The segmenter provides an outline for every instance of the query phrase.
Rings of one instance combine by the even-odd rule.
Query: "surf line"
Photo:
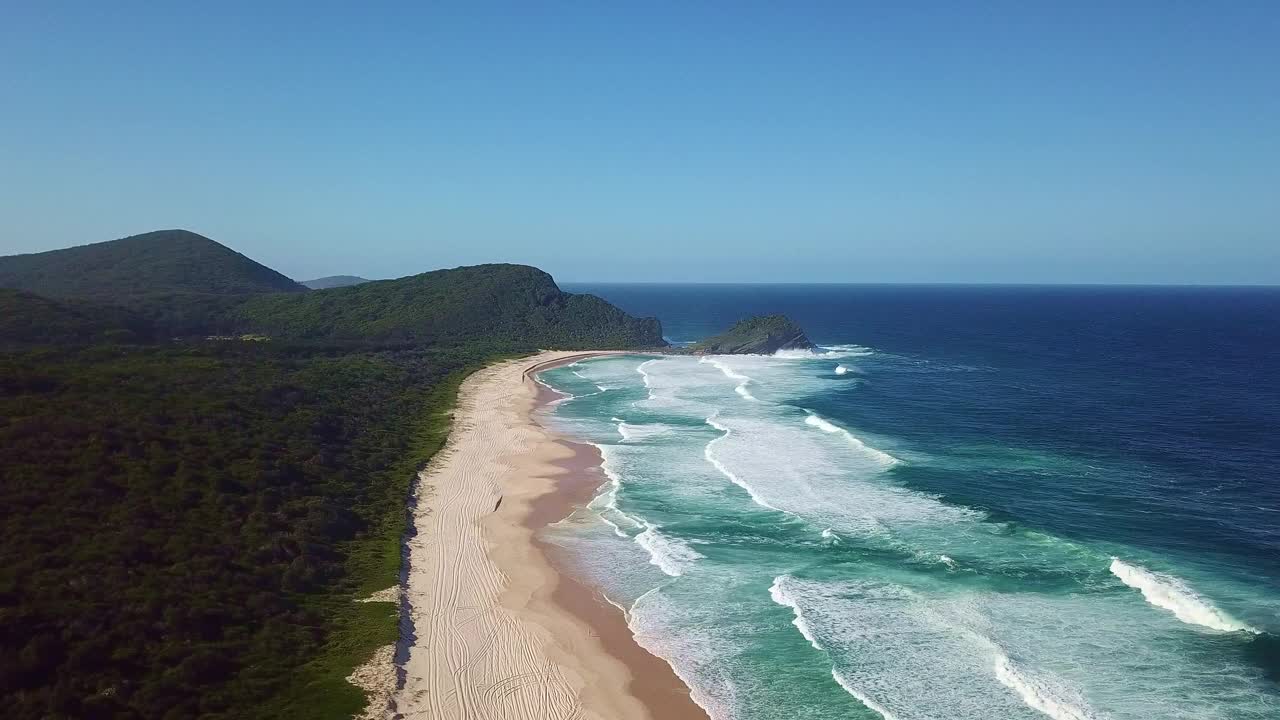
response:
[[[738,382],[735,388],[735,392],[746,400],[753,401],[759,401],[746,387],[754,380],[746,375],[739,373],[727,364],[719,360],[705,356],[699,359],[700,363],[710,364],[718,369],[727,377]]]
[[[729,437],[731,430],[726,426],[717,422],[718,410],[705,419],[705,423],[723,434],[709,441],[704,449],[704,458],[714,467],[734,484],[746,491],[754,503],[762,507],[796,517],[794,513],[783,510],[769,503],[751,486],[726,467],[713,453],[714,446]]]

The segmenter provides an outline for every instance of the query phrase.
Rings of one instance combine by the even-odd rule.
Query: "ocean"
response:
[[[665,357],[621,356],[583,361],[542,373],[542,381],[568,395],[547,410],[546,423],[601,450],[608,481],[590,505],[547,531],[575,569],[624,611],[641,645],[670,662],[715,720],[824,718],[1072,720],[1179,718],[1280,719],[1280,290],[1261,288],[597,285],[565,288],[599,295],[634,314],[658,316],[670,342],[695,341],[753,313],[786,312],[822,349],[769,356]]]

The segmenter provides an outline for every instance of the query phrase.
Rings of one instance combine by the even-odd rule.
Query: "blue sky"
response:
[[[1076,282],[1280,283],[1280,3],[1144,3],[807,3],[402,3],[78,3],[12,3],[0,24],[0,253],[30,252],[175,226],[197,230],[297,278],[343,273],[392,278],[434,268],[493,261],[534,263],[566,281]]]

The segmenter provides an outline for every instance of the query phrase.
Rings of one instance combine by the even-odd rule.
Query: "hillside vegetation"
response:
[[[696,343],[689,350],[696,354],[771,354],[783,349],[812,349],[816,347],[808,338],[802,328],[784,315],[774,314],[743,319],[723,333]]]
[[[548,348],[631,348],[664,346],[659,323],[654,318],[636,319],[596,296],[568,294],[560,290],[549,274],[527,265],[494,264],[435,271],[395,280],[379,281],[297,295],[276,295],[253,298],[239,309],[245,329],[277,337],[411,342],[434,346],[483,346],[501,350]]]
[[[46,296],[92,298],[104,301],[117,301],[134,296],[164,293],[194,293],[233,295],[273,292],[298,292],[306,289],[283,275],[208,238],[186,230],[161,230],[115,240],[39,253],[0,257],[0,287],[15,288]]]
[[[261,343],[216,343],[202,347],[0,355],[0,469],[0,716],[7,718],[146,718],[347,717],[363,704],[361,693],[342,679],[373,648],[396,638],[393,605],[354,603],[355,598],[396,583],[407,491],[414,472],[443,439],[440,392],[448,375],[477,360],[466,355],[417,351],[341,352],[289,349]]]
[[[162,230],[110,241],[40,253],[0,257],[0,288],[9,288],[57,299],[71,299],[103,307],[100,312],[108,314],[122,308],[147,321],[160,337],[222,331],[228,327],[222,318],[246,297],[264,293],[305,293],[306,288],[278,272],[199,234],[183,230]]]
[[[74,301],[59,301],[21,291],[0,288],[0,347],[33,344],[90,344],[106,342],[134,342],[147,338],[150,331],[148,323],[124,310]]]
[[[512,264],[463,268],[331,290],[301,291],[291,280],[204,238],[178,231],[0,261],[0,282],[45,291],[0,290],[0,589],[0,719],[66,719],[345,720],[364,709],[363,693],[344,679],[378,647],[397,639],[397,610],[393,604],[353,602],[398,582],[408,489],[416,471],[444,442],[453,395],[464,374],[490,360],[540,347],[637,348],[663,344],[657,320],[633,318],[596,297],[562,293],[542,271]],[[260,343],[229,339],[254,330],[270,338]]]

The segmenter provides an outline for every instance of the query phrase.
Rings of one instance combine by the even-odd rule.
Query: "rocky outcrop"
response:
[[[779,350],[798,349],[812,349],[816,347],[800,327],[783,314],[754,317],[740,321],[725,332],[697,343],[689,349],[693,354],[773,354]]]

